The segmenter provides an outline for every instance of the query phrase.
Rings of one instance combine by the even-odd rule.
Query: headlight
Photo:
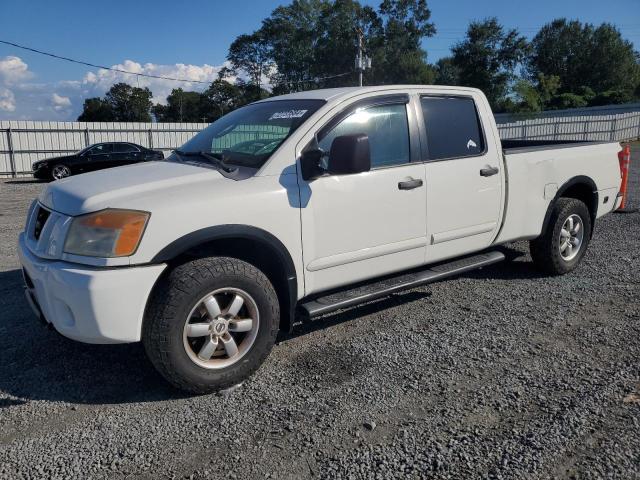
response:
[[[150,214],[146,212],[129,210],[108,209],[74,218],[65,242],[64,251],[71,254],[96,257],[120,257],[132,255],[136,251],[145,229]]]

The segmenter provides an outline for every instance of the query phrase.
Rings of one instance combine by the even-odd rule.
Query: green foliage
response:
[[[167,98],[167,105],[156,104],[152,107],[152,111],[155,117],[158,122],[202,122],[205,114],[202,103],[202,95],[197,92],[185,92],[180,88],[172,90],[171,94]]]
[[[564,109],[579,108],[587,106],[588,104],[587,100],[583,97],[577,94],[569,93],[562,93],[555,96],[550,100],[549,105],[550,109]]]
[[[627,102],[638,96],[636,90],[640,81],[640,70],[637,53],[630,42],[623,39],[619,31],[612,25],[604,23],[597,27],[577,21],[569,21],[565,19],[557,19],[541,28],[532,41],[532,51],[527,61],[526,70],[529,78],[536,78],[540,75],[553,75],[559,77],[560,87],[558,93],[562,98],[551,98],[547,104],[552,107],[563,108],[557,105],[598,104],[605,102]],[[579,101],[578,96],[584,101]]]
[[[458,68],[454,63],[452,57],[445,57],[438,60],[435,66],[435,83],[441,85],[459,85],[460,79],[460,72]]]
[[[257,31],[250,35],[239,35],[230,46],[227,59],[232,65],[232,73],[244,72],[249,78],[249,82],[258,89],[261,89],[263,75],[269,74],[271,67],[271,61],[269,53],[269,46],[266,39],[261,31]]]
[[[82,121],[107,121],[130,122],[151,122],[150,112],[152,105],[151,99],[152,95],[151,91],[147,88],[133,87],[125,83],[117,83],[112,86],[103,99],[99,98],[94,98],[88,99],[84,102],[83,111],[77,120]]]
[[[470,23],[464,39],[453,47],[451,56],[442,58],[433,65],[429,64],[421,43],[436,32],[426,0],[382,0],[377,9],[354,0],[292,0],[290,4],[276,7],[255,32],[238,36],[230,46],[227,58],[230,66],[222,69],[218,78],[202,94],[174,88],[165,105],[156,105],[152,109],[157,121],[212,121],[238,107],[269,96],[308,89],[357,85],[357,78],[354,63],[357,52],[358,31],[362,34],[364,51],[372,60],[372,68],[364,73],[365,84],[424,84],[461,85],[479,88],[486,94],[494,110],[527,113],[550,109],[559,109],[627,102],[640,98],[640,56],[613,25],[604,23],[598,27],[564,19],[555,20],[543,27],[530,43],[514,29],[506,29],[494,18]],[[151,92],[147,89],[137,89],[125,84],[116,84],[104,98],[87,98],[80,121],[144,121],[149,118]],[[264,79],[269,79],[271,91],[265,90]],[[227,80],[235,76],[234,84]]]
[[[110,105],[104,99],[98,97],[85,99],[83,106],[83,111],[78,118],[78,121],[87,122],[104,122],[115,121],[115,117]]]
[[[465,39],[454,46],[453,51],[452,63],[459,71],[459,85],[475,87],[483,90],[493,108],[499,110],[500,105],[507,95],[510,83],[515,77],[515,69],[528,53],[528,44],[525,38],[519,35],[515,29],[505,31],[495,18],[490,18],[481,22],[472,22],[467,31]]]

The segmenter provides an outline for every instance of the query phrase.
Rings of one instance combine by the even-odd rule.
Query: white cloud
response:
[[[58,95],[57,93],[53,93],[51,97],[51,102],[53,106],[54,110],[59,111],[64,110],[71,107],[71,101],[69,97]]]
[[[172,65],[147,63],[143,65],[129,59],[112,67],[129,72],[142,73],[166,77],[186,79],[190,82],[181,82],[137,76],[103,69],[89,71],[80,78],[63,79],[51,82],[32,81],[36,76],[21,58],[13,56],[0,57],[0,120],[30,119],[35,120],[74,121],[81,112],[84,100],[90,97],[103,96],[114,83],[124,82],[133,86],[148,87],[153,92],[153,103],[166,103],[166,98],[174,88],[182,88],[188,91],[202,91],[217,78],[218,73],[225,64],[219,66],[207,65],[176,64]]]
[[[0,80],[6,84],[12,84],[29,79],[34,75],[28,70],[28,66],[21,58],[13,56],[8,56],[0,60]]]
[[[16,107],[15,100],[15,96],[12,91],[6,88],[0,87],[0,110],[8,112],[14,112]]]
[[[202,91],[213,81],[217,78],[218,73],[224,65],[214,66],[206,64],[202,65],[180,64],[168,65],[148,63],[144,65],[131,60],[126,60],[121,64],[113,65],[112,68],[134,73],[140,73],[165,77],[187,79],[191,82],[184,82],[137,76],[111,70],[100,69],[96,72],[90,71],[83,77],[83,84],[99,94],[105,93],[113,84],[121,82],[127,83],[133,86],[148,87],[153,93],[153,103],[165,103],[167,97],[174,88],[182,88],[183,90]]]

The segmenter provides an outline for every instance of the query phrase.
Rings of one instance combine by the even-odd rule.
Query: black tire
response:
[[[547,228],[539,238],[530,241],[530,252],[535,266],[542,271],[551,275],[563,275],[575,269],[582,259],[589,245],[592,230],[590,213],[584,202],[573,198],[560,198],[553,207]],[[560,252],[560,234],[565,222],[572,215],[578,215],[582,221],[584,233],[580,247],[576,256],[570,260],[564,259]]]
[[[146,311],[142,335],[142,339],[146,353],[157,370],[175,387],[196,394],[204,394],[227,388],[242,382],[255,372],[269,354],[275,342],[279,326],[279,306],[276,293],[271,283],[265,275],[253,265],[237,259],[224,257],[210,257],[193,260],[177,267],[167,274],[155,288]],[[250,349],[234,364],[218,369],[209,369],[196,364],[189,356],[183,342],[183,330],[189,314],[199,301],[209,293],[222,288],[236,288],[247,292],[254,300],[258,310],[259,318],[257,335]]]

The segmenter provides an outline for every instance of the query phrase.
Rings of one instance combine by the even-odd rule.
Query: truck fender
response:
[[[249,240],[259,245],[259,250],[264,255],[277,259],[277,263],[281,266],[284,273],[283,285],[286,290],[283,294],[287,303],[286,310],[281,312],[282,318],[289,323],[285,327],[291,328],[294,322],[295,309],[297,302],[297,276],[294,263],[288,250],[280,240],[270,233],[257,227],[237,224],[226,224],[199,229],[174,240],[157,253],[149,263],[162,263],[169,262],[190,250],[216,240],[233,239],[240,239]]]
[[[544,218],[541,233],[545,232],[550,220],[551,214],[556,203],[570,188],[579,185],[583,185],[589,188],[592,198],[586,202],[588,208],[591,214],[591,228],[593,233],[595,222],[595,216],[597,211],[598,201],[598,196],[597,187],[594,181],[590,177],[584,176],[577,176],[571,178],[561,186],[558,189],[554,197],[549,204]]]

